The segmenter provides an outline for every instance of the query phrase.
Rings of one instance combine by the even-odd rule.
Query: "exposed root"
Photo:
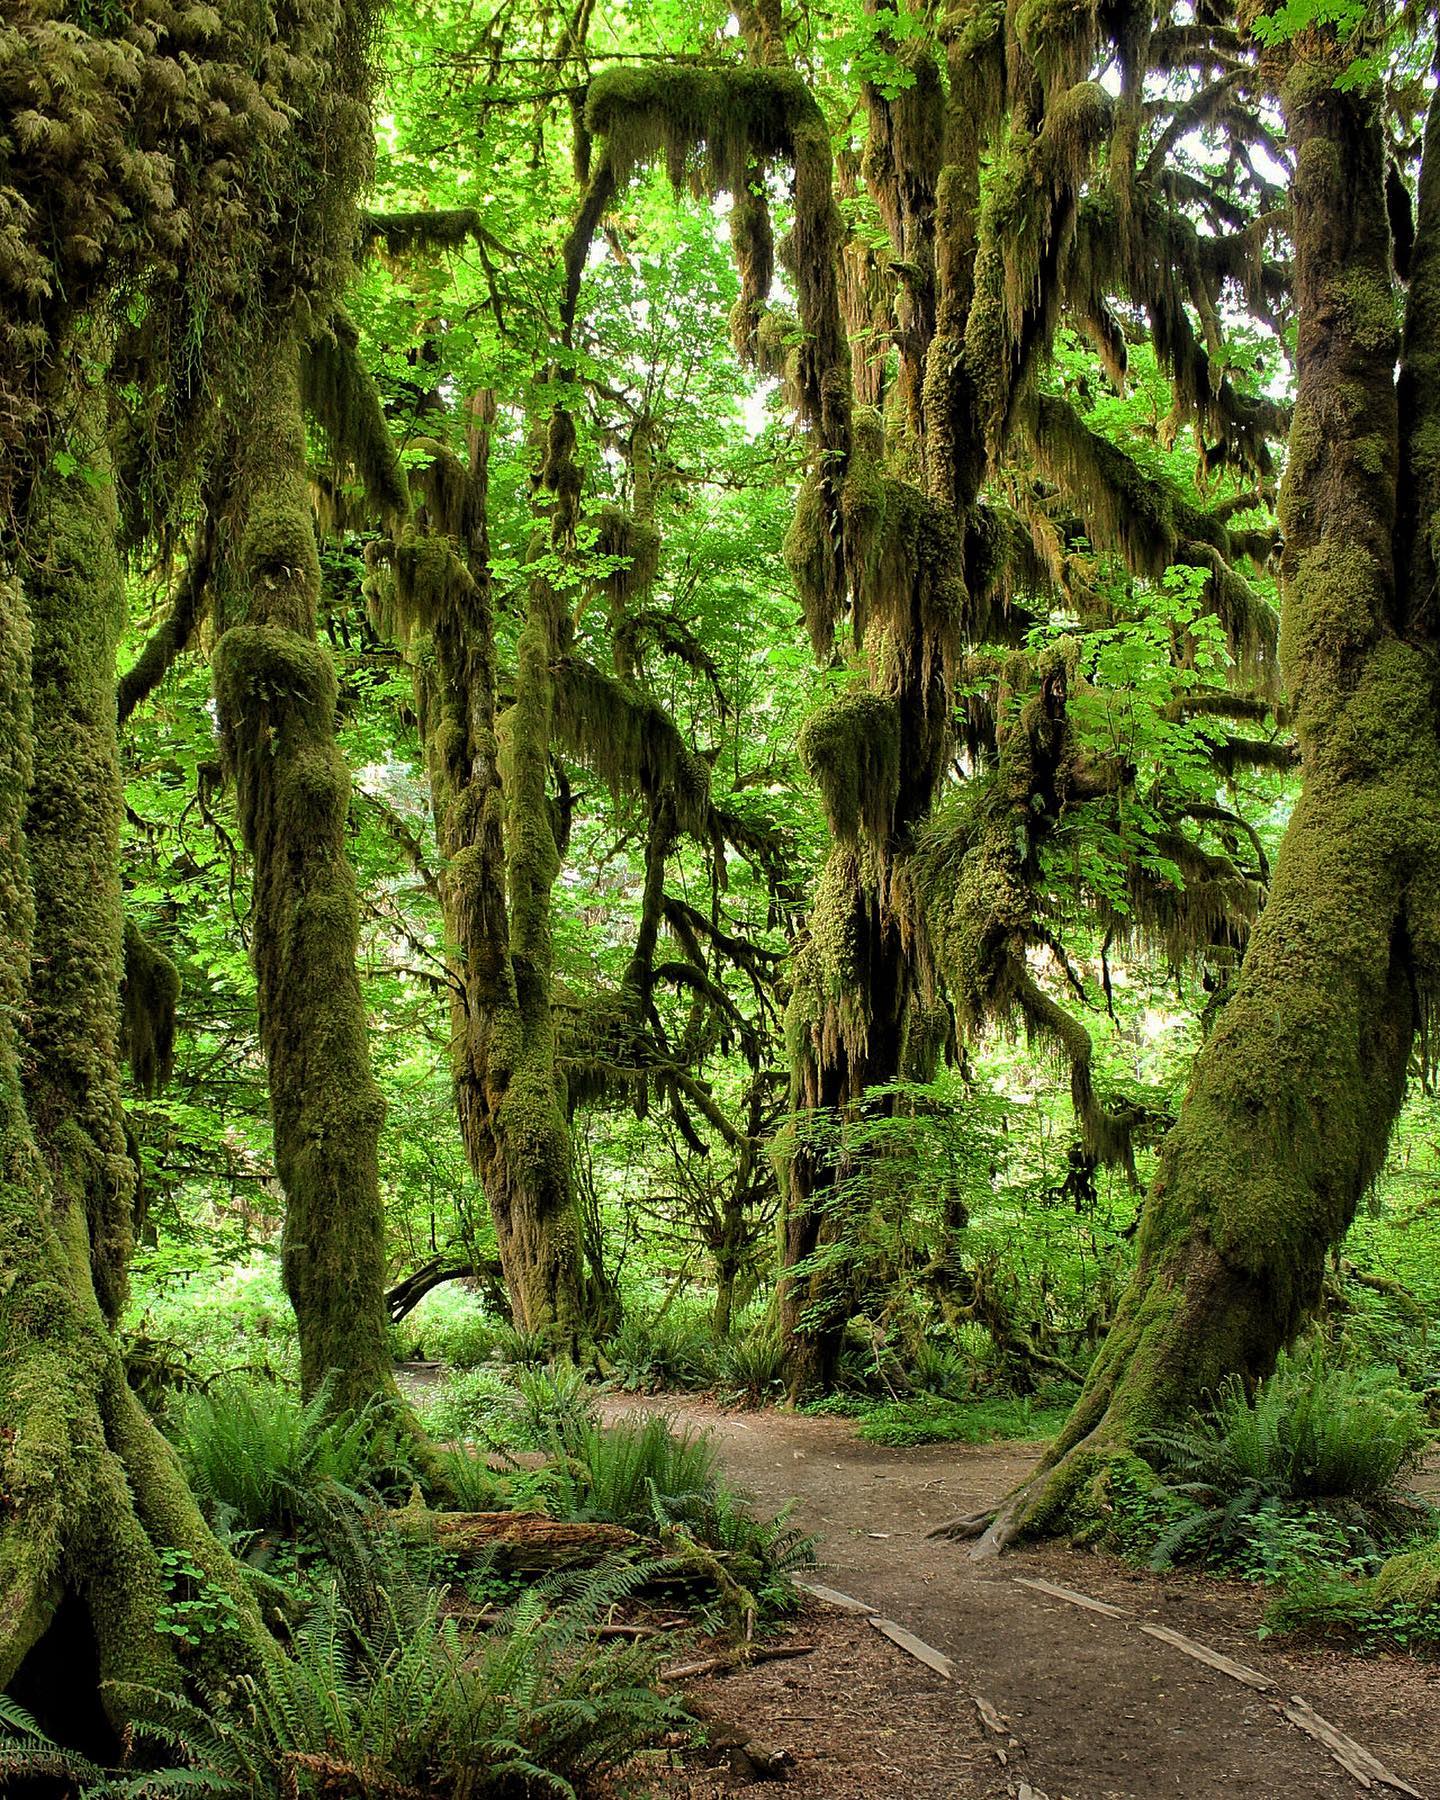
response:
[[[927,1534],[928,1538],[962,1541],[974,1539],[984,1532],[996,1516],[996,1508],[989,1508],[980,1511],[958,1516],[943,1522],[932,1528]]]

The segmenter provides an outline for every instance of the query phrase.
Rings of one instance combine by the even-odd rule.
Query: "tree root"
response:
[[[992,1507],[944,1521],[928,1531],[927,1536],[932,1539],[945,1539],[964,1541],[976,1538],[987,1529],[996,1516],[996,1508]]]

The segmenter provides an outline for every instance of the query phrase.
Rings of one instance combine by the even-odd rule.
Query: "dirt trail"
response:
[[[616,1396],[604,1400],[606,1418],[657,1410],[712,1432],[731,1480],[770,1507],[797,1498],[796,1522],[820,1539],[820,1579],[879,1608],[955,1661],[962,1706],[979,1694],[994,1704],[1022,1745],[992,1777],[965,1776],[953,1800],[982,1800],[1019,1792],[1023,1781],[1049,1800],[1211,1800],[1212,1796],[1247,1795],[1259,1800],[1323,1800],[1362,1791],[1320,1747],[1279,1718],[1265,1698],[1138,1631],[1141,1621],[1169,1625],[1270,1674],[1285,1695],[1300,1694],[1431,1800],[1440,1800],[1440,1670],[1399,1657],[1363,1661],[1338,1652],[1300,1653],[1269,1648],[1254,1637],[1261,1605],[1248,1589],[1198,1578],[1142,1576],[1105,1558],[1050,1549],[1012,1553],[996,1562],[973,1564],[960,1546],[926,1536],[935,1523],[998,1499],[1029,1469],[1034,1453],[1023,1446],[887,1449],[858,1441],[852,1422],[771,1412],[733,1413],[687,1397]],[[1093,1615],[1019,1584],[1020,1575],[1044,1577],[1123,1607],[1133,1622]],[[893,1780],[874,1790],[888,1800],[906,1800]]]

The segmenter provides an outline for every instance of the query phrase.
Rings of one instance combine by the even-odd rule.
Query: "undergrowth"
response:
[[[373,1583],[360,1606],[340,1573],[317,1594],[284,1657],[226,1687],[202,1687],[195,1698],[134,1690],[126,1697],[140,1723],[131,1746],[160,1772],[108,1771],[49,1742],[31,1717],[10,1702],[0,1703],[0,1777],[48,1778],[73,1784],[83,1796],[136,1796],[182,1791],[264,1800],[354,1796],[369,1800],[525,1800],[542,1793],[572,1797],[683,1722],[680,1704],[658,1692],[659,1649],[651,1640],[600,1639],[597,1626],[656,1572],[653,1565],[612,1564],[591,1574],[532,1585],[476,1642],[447,1611],[447,1592],[414,1583],[392,1559],[383,1584]]]
[[[945,1400],[928,1394],[867,1408],[858,1427],[858,1434],[864,1441],[896,1447],[942,1442],[980,1443],[1004,1440],[1032,1440],[1050,1438],[1063,1426],[1069,1406],[1027,1397],[993,1397],[968,1401]]]
[[[410,1473],[392,1436],[369,1409],[347,1417],[331,1417],[328,1394],[323,1390],[307,1403],[279,1383],[230,1380],[203,1392],[182,1396],[171,1405],[166,1424],[196,1496],[214,1525],[233,1532],[292,1528],[299,1522],[308,1498],[324,1486],[350,1490],[373,1484],[387,1473],[401,1479]]]

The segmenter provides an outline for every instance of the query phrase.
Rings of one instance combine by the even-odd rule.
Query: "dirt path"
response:
[[[1023,1446],[887,1449],[858,1441],[851,1422],[786,1414],[728,1412],[689,1397],[614,1396],[603,1402],[607,1418],[657,1410],[712,1432],[731,1480],[770,1507],[797,1498],[797,1522],[820,1539],[821,1579],[877,1607],[953,1659],[959,1668],[957,1705],[979,1694],[993,1703],[1021,1743],[1006,1767],[964,1774],[952,1800],[981,1800],[1022,1792],[1021,1781],[1049,1800],[1204,1800],[1231,1794],[1274,1800],[1328,1800],[1362,1791],[1319,1746],[1282,1720],[1263,1697],[1138,1631],[1140,1621],[1166,1624],[1269,1673],[1286,1695],[1299,1694],[1432,1800],[1440,1800],[1440,1670],[1401,1657],[1361,1661],[1337,1652],[1303,1653],[1269,1648],[1254,1637],[1261,1605],[1246,1588],[1192,1577],[1151,1578],[1097,1556],[1048,1549],[1013,1553],[996,1563],[972,1564],[958,1546],[925,1535],[936,1522],[996,1500],[1029,1469],[1034,1455]],[[1020,1575],[1039,1576],[1122,1606],[1134,1622],[1095,1616],[1019,1584]],[[910,1800],[903,1786],[888,1778],[873,1788],[878,1800]],[[893,1724],[903,1726],[903,1684],[897,1683]]]

